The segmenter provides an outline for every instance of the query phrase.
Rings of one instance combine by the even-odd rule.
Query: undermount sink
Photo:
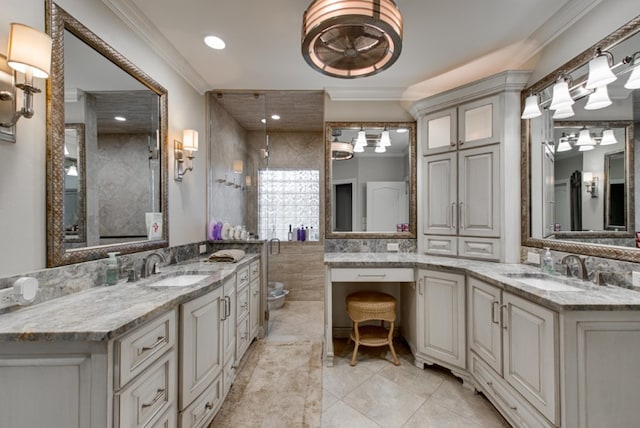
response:
[[[148,284],[148,286],[153,287],[181,287],[193,285],[203,280],[210,275],[202,275],[186,274],[184,275],[180,275],[178,276],[165,278]]]
[[[508,273],[503,275],[505,276],[514,279],[526,285],[547,291],[583,291],[582,289],[568,284],[566,279],[543,273],[528,272],[530,273]]]

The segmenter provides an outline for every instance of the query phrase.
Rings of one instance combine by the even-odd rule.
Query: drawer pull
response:
[[[497,305],[499,311],[499,301],[495,300],[491,302],[492,308],[492,323],[499,324],[499,318],[498,320],[494,319],[496,318],[496,307]]]
[[[166,342],[166,337],[164,336],[158,336],[157,340],[153,345],[149,346],[143,346],[142,349],[143,352],[146,352],[154,349]]]
[[[243,303],[240,307],[242,307],[240,308],[246,310],[248,306],[248,302]]]
[[[501,315],[501,322],[504,330],[507,330],[508,320],[507,322],[506,317],[507,315],[508,317],[508,310],[507,305],[503,305],[500,307]],[[506,315],[505,317],[505,314],[504,309],[507,309]]]
[[[511,405],[493,386],[493,382],[491,381],[487,381],[487,384],[491,389],[496,396],[502,401],[512,410],[517,411],[517,406]]]
[[[358,274],[358,278],[385,278],[386,276],[386,274]]]
[[[208,410],[214,409],[213,408],[213,403],[209,402],[208,401],[205,405],[205,409]]]
[[[145,403],[141,405],[141,408],[145,408],[150,407],[157,403],[165,394],[166,389],[158,389],[156,394],[150,403]]]

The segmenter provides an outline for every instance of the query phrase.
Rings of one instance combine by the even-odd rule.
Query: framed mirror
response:
[[[131,253],[168,246],[167,135],[167,92],[164,88],[52,1],[46,1],[47,31],[53,39],[51,76],[48,81],[47,134],[47,266],[51,267],[107,257],[107,252]],[[161,229],[161,233],[150,233],[150,222]]]
[[[542,116],[522,121],[522,196],[522,245],[533,247],[549,247],[554,250],[614,259],[640,262],[640,249],[636,248],[635,233],[638,197],[635,184],[638,159],[635,155],[640,115],[640,89],[630,88],[627,83],[635,67],[640,66],[640,17],[635,19],[580,54],[524,91],[522,95],[522,106],[531,94],[537,95]],[[600,52],[606,54],[615,80],[606,85],[607,98],[602,107],[593,104],[595,89],[586,89],[589,73],[589,63]],[[561,80],[568,81],[569,91],[574,103],[566,114],[549,107],[553,100],[553,86]]]
[[[325,133],[325,233],[327,238],[416,238],[416,122],[326,122]]]

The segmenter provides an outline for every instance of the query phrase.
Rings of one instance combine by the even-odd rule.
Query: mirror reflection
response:
[[[370,236],[374,234],[405,236],[415,236],[415,217],[411,215],[415,210],[415,123],[344,123],[328,122],[326,131],[327,145],[327,158],[330,163],[327,176],[327,221],[326,230],[331,231],[329,236],[354,237],[358,235]]]
[[[633,260],[639,257],[635,248],[636,203],[638,199],[634,182],[637,163],[635,154],[634,133],[640,120],[640,82],[634,82],[634,76],[640,75],[640,33],[640,19],[636,18],[523,92],[523,106],[529,107],[528,97],[536,95],[541,115],[524,121],[523,157],[529,172],[529,181],[523,189],[530,210],[523,212],[523,245],[546,246],[563,251]],[[596,62],[607,65],[602,74],[594,72]],[[569,91],[562,97],[559,89],[563,81]]]
[[[166,202],[166,162],[163,158],[166,142],[166,90],[54,3],[46,3],[53,44],[53,57],[63,59],[52,63],[51,84],[51,107],[48,111],[50,153],[46,167],[52,183],[48,193],[48,266],[54,266],[105,257],[107,250],[124,253],[167,246]],[[152,224],[159,227],[150,232]]]

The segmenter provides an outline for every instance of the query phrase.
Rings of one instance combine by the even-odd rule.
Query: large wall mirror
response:
[[[325,194],[326,214],[325,233],[327,238],[416,238],[416,127],[414,122],[369,122],[363,123],[327,122],[325,132]]]
[[[590,48],[580,54],[523,92],[522,101],[532,94],[537,94],[543,115],[523,121],[522,157],[523,181],[523,204],[522,241],[524,246],[539,247],[545,246],[555,250],[607,258],[640,262],[640,249],[636,248],[635,230],[640,212],[636,207],[640,200],[635,183],[638,167],[640,143],[636,144],[640,127],[640,90],[627,83],[635,67],[640,66],[640,18],[636,18]],[[600,92],[606,93],[601,106],[596,103],[595,89],[585,89],[589,74],[589,62],[600,52],[604,52],[615,79]],[[575,102],[567,112],[550,108],[554,85],[561,80],[568,81],[571,96]]]
[[[53,40],[51,77],[48,82],[47,135],[47,265],[51,267],[102,258],[109,252],[129,253],[168,246],[166,145],[167,137],[167,91],[160,85],[56,4],[47,1],[47,29]]]

